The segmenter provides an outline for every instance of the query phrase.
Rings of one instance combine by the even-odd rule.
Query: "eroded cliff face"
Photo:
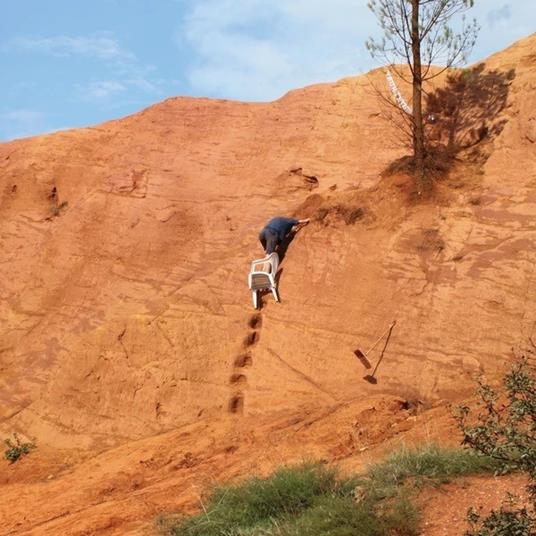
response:
[[[522,348],[534,334],[536,291],[535,253],[536,145],[536,40],[534,35],[486,61],[485,72],[516,73],[505,80],[507,104],[496,119],[502,124],[478,145],[479,163],[460,162],[431,202],[412,202],[403,177],[379,178],[386,164],[405,153],[380,115],[370,78],[381,83],[381,72],[294,91],[274,103],[256,104],[181,98],[170,99],[133,116],[96,127],[0,144],[0,324],[0,430],[5,437],[14,430],[37,438],[40,448],[17,467],[2,463],[4,496],[13,498],[17,506],[0,508],[10,532],[81,534],[84,530],[123,534],[160,512],[188,504],[210,479],[226,478],[306,455],[350,459],[366,448],[416,427],[431,432],[444,403],[460,400],[472,391],[475,373],[497,376],[508,366],[512,348]],[[275,214],[309,215],[314,221],[294,238],[282,263],[279,305],[266,296],[261,312],[253,312],[246,280],[250,260],[263,254],[256,233]],[[367,371],[353,353],[357,347],[366,349],[393,320],[397,320],[374,385],[362,380]]]

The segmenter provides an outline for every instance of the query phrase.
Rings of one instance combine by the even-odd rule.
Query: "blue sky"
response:
[[[367,37],[378,33],[375,20],[366,7],[366,0],[21,0],[4,4],[0,21],[0,64],[2,71],[0,90],[0,141],[61,129],[89,125],[127,115],[170,96],[180,95],[203,96],[255,101],[276,99],[290,89],[314,83],[334,80],[366,71],[377,66],[363,46]],[[471,60],[483,58],[536,31],[535,0],[477,0],[472,12],[483,28]]]

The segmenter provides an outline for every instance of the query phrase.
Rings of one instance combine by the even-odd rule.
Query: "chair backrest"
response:
[[[274,252],[262,259],[254,260],[251,266],[251,273],[259,273],[272,274],[274,277],[277,272],[279,261],[278,253]]]
[[[263,260],[259,260],[257,261],[253,261],[252,265],[252,269],[251,272],[254,273],[265,273],[267,274],[272,273],[272,264],[268,261]]]

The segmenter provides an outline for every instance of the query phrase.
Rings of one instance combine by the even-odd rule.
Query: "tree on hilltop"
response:
[[[369,51],[373,57],[381,57],[399,77],[412,85],[413,91],[412,109],[404,112],[409,119],[413,159],[414,175],[419,193],[431,186],[430,178],[426,176],[425,169],[426,144],[423,108],[423,84],[439,75],[447,69],[465,62],[476,41],[479,27],[475,19],[467,23],[465,14],[474,4],[474,0],[369,0],[368,7],[376,17],[383,32],[382,40],[369,39],[366,44]],[[455,32],[450,25],[454,16],[462,16],[461,29]],[[408,79],[396,65],[401,62],[407,64],[411,75]],[[434,69],[433,65],[441,65],[441,69]]]

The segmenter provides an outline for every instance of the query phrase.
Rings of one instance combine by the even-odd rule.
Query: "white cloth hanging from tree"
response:
[[[409,115],[413,115],[412,108],[408,104],[400,92],[389,70],[387,68],[386,72],[386,76],[389,87],[397,103],[401,109]]]

